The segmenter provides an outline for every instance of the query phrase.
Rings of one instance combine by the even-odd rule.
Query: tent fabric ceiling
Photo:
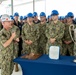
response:
[[[0,2],[6,1],[4,0],[0,0]]]
[[[13,5],[16,5],[29,2],[34,1],[32,0],[13,0]],[[7,7],[7,6],[11,4],[11,0],[0,0],[1,1],[2,1],[1,5],[3,5]]]

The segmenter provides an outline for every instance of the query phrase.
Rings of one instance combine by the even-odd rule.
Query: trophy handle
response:
[[[76,29],[73,24],[69,26],[69,30],[70,36],[72,40],[74,43],[74,57],[75,57],[73,61],[75,64],[76,62]],[[71,32],[73,29],[74,33],[74,39]]]
[[[75,41],[72,35],[71,31],[75,31],[74,26],[73,24],[69,26],[69,30],[70,36],[73,42],[75,42]],[[75,34],[74,35],[75,37]]]
[[[74,39],[76,43],[76,27],[74,30]]]

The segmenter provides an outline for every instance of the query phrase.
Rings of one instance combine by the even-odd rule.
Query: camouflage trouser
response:
[[[38,48],[38,52],[42,54],[45,54],[46,48],[46,43],[41,44],[37,45],[40,46]]]
[[[2,61],[1,68],[1,75],[11,75],[13,71],[14,65],[13,61],[13,57],[11,55],[10,57],[6,56],[2,56],[2,60],[1,63]]]
[[[76,56],[76,41],[74,44],[74,50],[73,48],[74,52],[74,56]]]
[[[22,49],[22,54],[26,54],[27,53],[26,48],[25,42],[22,43],[23,51]]]
[[[49,54],[49,50],[50,46],[59,46],[60,50],[60,55],[62,55],[62,44],[58,44],[60,43],[56,44],[58,43],[54,44],[54,45],[50,43],[51,44],[47,43],[46,44],[46,52],[44,52],[48,55]]]
[[[18,57],[18,53],[19,49],[18,43],[14,44],[14,58],[17,58]]]
[[[73,51],[74,45],[74,43],[72,43],[68,44],[68,45],[63,43],[62,46],[63,51],[62,49],[62,55],[66,55],[68,50],[70,56],[73,56],[74,54],[74,49]]]
[[[45,54],[46,49],[46,45],[47,39],[45,35],[43,34],[42,34],[37,41],[38,43],[38,52],[42,54]]]
[[[0,61],[1,59],[1,51],[0,53]],[[0,69],[1,67],[1,60],[0,62]]]
[[[23,47],[24,51],[23,54],[28,54],[32,52],[34,53],[38,53],[38,46],[37,48],[38,45],[37,42],[33,43],[30,45],[28,45],[24,43],[25,50]]]

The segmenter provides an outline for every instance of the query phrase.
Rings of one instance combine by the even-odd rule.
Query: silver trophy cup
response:
[[[72,61],[76,63],[76,30],[75,26],[73,24],[69,26],[69,30],[71,38],[74,43],[74,50],[73,48],[74,52],[74,55],[75,59]],[[73,31],[74,35],[74,37],[71,32]]]

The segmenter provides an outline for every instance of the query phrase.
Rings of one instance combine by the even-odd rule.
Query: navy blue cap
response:
[[[10,17],[13,21],[14,19],[14,18],[11,14]]]
[[[33,15],[33,17],[38,16],[37,12],[34,12]]]
[[[19,16],[19,14],[20,13],[16,12],[15,11],[14,16]]]
[[[46,14],[43,12],[40,13],[40,18],[41,16],[46,17]]]
[[[24,16],[23,20],[26,20],[27,18],[27,16]]]
[[[73,19],[74,15],[72,12],[68,12],[67,14],[67,18],[70,17],[72,17]]]
[[[28,13],[27,16],[27,18],[33,17],[33,14],[32,13]]]
[[[23,20],[23,16],[20,16],[20,20]]]
[[[51,13],[51,16],[55,15],[59,15],[59,12],[57,10],[53,10]]]

